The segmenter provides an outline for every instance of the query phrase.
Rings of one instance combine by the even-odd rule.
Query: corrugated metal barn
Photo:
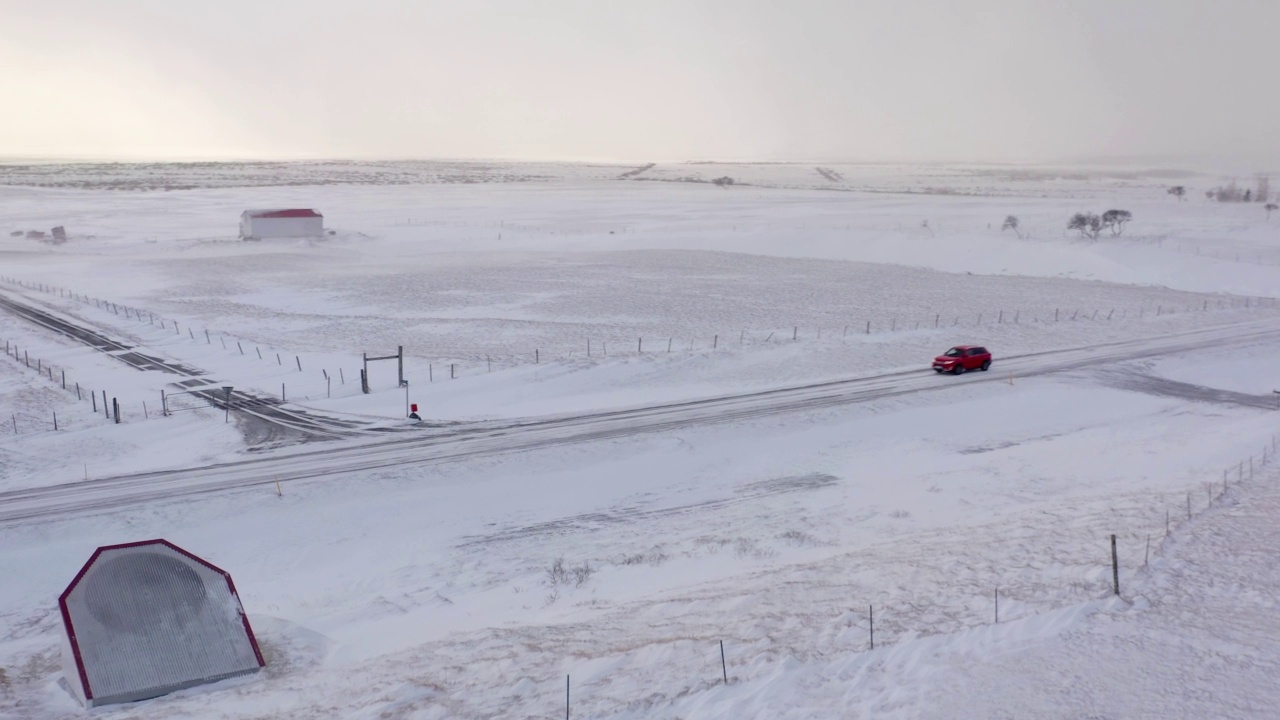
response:
[[[242,213],[240,225],[240,238],[247,239],[318,237],[324,234],[323,215],[312,209],[262,209],[258,210],[247,210]]]
[[[168,542],[160,539],[98,548],[58,600],[65,630],[63,653],[64,677],[73,694],[87,707],[136,701],[260,670],[266,664],[228,573]]]

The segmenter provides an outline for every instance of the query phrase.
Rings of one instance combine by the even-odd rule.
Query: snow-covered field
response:
[[[58,595],[96,546],[161,536],[231,571],[269,659],[265,675],[94,713],[103,717],[354,718],[548,717],[563,712],[567,674],[574,717],[1268,717],[1279,701],[1280,636],[1267,618],[1280,582],[1274,563],[1276,342],[1280,321],[1280,240],[1259,205],[1207,203],[1196,190],[1223,182],[1210,174],[1049,168],[747,165],[633,167],[448,163],[185,166],[40,166],[0,169],[0,295],[193,371],[211,386],[232,385],[308,413],[442,439],[473,424],[629,408],[916,370],[937,388],[846,404],[447,459],[443,456],[331,477],[256,486],[0,527],[0,718],[77,718],[83,712],[60,686]],[[251,424],[206,406],[157,417],[161,391],[176,393],[172,373],[131,368],[105,353],[8,313],[0,313],[0,339],[24,354],[0,362],[0,494],[147,470],[189,467],[370,441],[372,430],[320,444],[261,443]],[[1002,371],[1002,358],[1214,329],[1214,346],[1024,377]],[[318,207],[335,234],[314,241],[235,241],[240,210],[273,205]],[[992,347],[999,383],[931,375],[931,356],[963,341]],[[1061,230],[1073,211],[1129,208],[1136,218],[1121,237],[1084,241]],[[390,354],[403,345],[408,390],[396,387],[394,363],[371,365],[372,394],[359,393],[360,353]],[[124,422],[110,423],[73,384],[120,399]],[[47,245],[8,233],[66,225],[67,243]],[[1122,597],[1112,596],[1109,535],[1118,535]],[[419,403],[430,427],[414,430],[403,418],[406,401]],[[1175,181],[1202,199],[1176,202],[1163,189]],[[1006,215],[1019,216],[1023,238],[999,229]],[[702,181],[728,175],[738,183],[725,189]]]

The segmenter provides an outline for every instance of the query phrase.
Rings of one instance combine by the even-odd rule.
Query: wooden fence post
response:
[[[1113,533],[1111,536],[1111,546],[1113,566],[1113,582],[1115,595],[1120,596],[1120,591],[1118,571],[1117,536]]]
[[[727,667],[725,659],[725,655],[723,639],[720,642],[720,647],[722,663],[722,673],[724,682],[727,686]]]

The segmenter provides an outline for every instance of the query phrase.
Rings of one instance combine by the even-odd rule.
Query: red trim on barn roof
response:
[[[264,668],[266,664],[255,636],[252,631],[229,573],[207,561],[163,539],[153,539],[98,547],[82,567],[73,580],[59,597],[59,605],[82,684],[86,699],[92,699],[93,695],[88,680],[87,673],[66,602],[68,597],[103,553],[108,551],[154,545],[163,545],[186,557],[191,559],[222,575],[226,580],[233,596],[241,606],[240,611],[242,622],[260,666]]]
[[[89,569],[104,552],[108,551],[154,545],[163,545],[184,556],[189,558],[226,577],[230,577],[229,573],[207,561],[183,549],[164,539],[153,539],[99,547],[95,551],[60,597],[60,601],[64,601],[82,579]]]
[[[242,604],[230,575],[224,573],[225,578],[232,596],[236,599],[244,629],[247,635],[260,667],[266,667],[265,660],[255,636],[251,628]]]
[[[86,669],[75,632],[66,603],[66,598],[70,588],[60,598],[59,603],[60,609],[78,672],[81,683],[81,688],[87,701],[93,698],[92,690],[89,684]]]
[[[267,210],[247,211],[248,215],[253,218],[319,218],[324,216],[312,209],[281,209],[279,210]]]
[[[59,605],[81,681],[86,700],[93,698],[93,692],[88,680],[87,672],[67,604],[67,599],[72,591],[76,588],[88,571],[105,551],[117,549],[163,543],[175,547],[165,541],[160,539],[98,547],[82,567],[73,580],[59,597]]]

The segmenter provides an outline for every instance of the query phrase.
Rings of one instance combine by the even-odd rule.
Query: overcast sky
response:
[[[462,157],[663,161],[694,159],[895,160],[1053,160],[1061,158],[1172,155],[1269,169],[1280,165],[1280,3],[1275,0],[618,0],[510,0],[259,0],[0,0],[0,156],[192,157]]]

